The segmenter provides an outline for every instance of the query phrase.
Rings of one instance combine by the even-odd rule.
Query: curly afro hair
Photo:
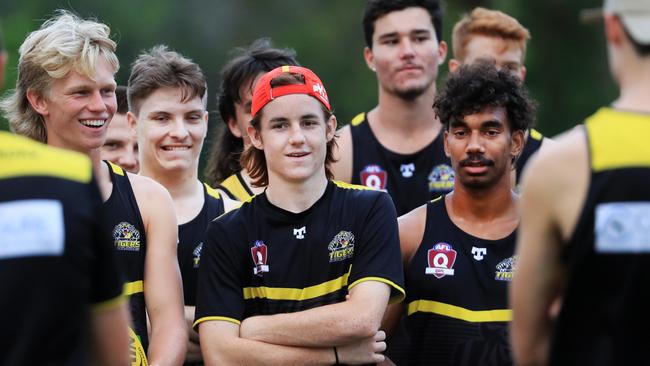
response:
[[[502,107],[506,109],[511,131],[521,130],[525,131],[533,127],[536,109],[536,103],[529,97],[528,93],[520,80],[506,71],[498,70],[493,62],[481,62],[470,65],[464,65],[456,72],[450,73],[442,91],[436,96],[433,107],[438,117],[448,131],[451,122],[455,120],[461,120],[467,115],[478,113],[486,107]]]

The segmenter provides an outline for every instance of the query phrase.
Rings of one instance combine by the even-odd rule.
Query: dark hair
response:
[[[115,92],[117,103],[117,108],[116,113],[119,114],[125,114],[128,112],[127,87],[125,86],[120,85],[116,88]]]
[[[367,47],[372,48],[372,38],[374,33],[375,23],[377,19],[389,13],[411,7],[420,7],[425,9],[430,15],[434,28],[438,42],[442,42],[442,28],[443,8],[438,0],[367,0],[363,16],[363,27],[364,35]]]
[[[436,97],[433,106],[438,117],[448,131],[450,123],[467,115],[477,113],[486,107],[502,107],[506,109],[509,125],[511,131],[525,131],[533,127],[536,109],[536,103],[529,97],[528,93],[520,80],[506,71],[498,70],[493,62],[478,62],[471,65],[462,65],[456,73],[449,73],[448,78],[443,88]]]
[[[286,49],[273,48],[271,41],[267,38],[256,39],[248,48],[238,48],[234,51],[236,55],[221,69],[221,84],[217,99],[220,116],[224,124],[217,129],[212,140],[213,144],[211,149],[205,171],[205,178],[209,185],[216,186],[224,180],[241,169],[239,160],[243,147],[243,140],[233,135],[227,125],[228,120],[235,117],[235,104],[241,101],[240,93],[243,86],[252,83],[258,74],[265,73],[281,66],[290,65],[298,65],[295,51],[291,49]]]
[[[132,65],[131,72],[128,82],[128,100],[129,110],[137,116],[142,101],[158,89],[166,87],[178,88],[182,89],[181,98],[182,102],[186,102],[196,97],[204,98],[207,91],[207,85],[205,77],[200,67],[195,63],[176,52],[168,50],[167,46],[159,45],[140,54]]]
[[[252,180],[252,185],[259,187],[268,185],[268,173],[264,151],[257,148],[251,144],[242,154],[241,159],[241,166],[247,170]],[[290,73],[284,73],[277,76],[270,81],[271,88],[286,85],[297,85],[305,83],[304,76],[300,74]],[[334,157],[333,150],[336,143],[336,136],[326,143],[325,171],[327,179],[333,179],[333,173],[330,165],[336,161]],[[255,128],[258,132],[261,130],[261,121],[265,107],[263,107],[251,121],[251,126]],[[321,103],[320,104],[325,124],[332,117],[332,113]]]
[[[621,19],[621,23],[623,27],[625,34],[632,44],[635,51],[640,57],[645,57],[650,56],[650,43],[648,44],[643,44],[636,40],[629,31]]]

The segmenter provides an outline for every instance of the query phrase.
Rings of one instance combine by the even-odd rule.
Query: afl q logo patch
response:
[[[329,263],[342,261],[349,258],[352,258],[354,254],[354,236],[352,232],[346,231],[340,231],[332,240],[328,245],[329,255]]]
[[[449,165],[441,164],[434,167],[428,177],[429,183],[429,192],[444,192],[451,191],[454,185],[455,175],[453,169]]]
[[[428,250],[427,261],[428,259],[428,266],[425,270],[425,274],[431,274],[439,279],[447,275],[453,276],[454,274],[453,264],[454,265],[457,253],[450,244],[442,242],[434,245],[432,248]]]
[[[145,351],[139,337],[137,335],[134,330],[129,327],[130,347],[130,366],[147,366],[148,364]]]
[[[127,222],[122,222],[114,227],[113,233],[114,243],[117,250],[124,251],[134,251],[136,252],[140,250],[140,234],[138,230],[131,224]]]
[[[360,176],[360,180],[362,185],[378,190],[382,190],[386,188],[387,178],[387,173],[378,165],[368,165],[361,171]]]

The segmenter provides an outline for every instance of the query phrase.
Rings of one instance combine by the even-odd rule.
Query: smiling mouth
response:
[[[188,150],[192,147],[188,146],[164,146],[161,148],[165,151],[183,151]]]
[[[85,126],[91,128],[100,128],[104,126],[108,120],[104,119],[95,119],[93,120],[79,120],[80,123]]]
[[[307,152],[301,152],[299,153],[291,153],[286,155],[289,157],[293,157],[297,158],[305,156],[310,154]]]

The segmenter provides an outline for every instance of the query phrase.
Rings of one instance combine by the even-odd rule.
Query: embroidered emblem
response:
[[[428,177],[429,183],[429,192],[444,192],[451,191],[454,185],[455,175],[453,169],[449,165],[445,164],[441,164],[434,167]]]
[[[202,242],[197,245],[197,246],[193,251],[194,258],[193,259],[193,268],[197,268],[199,267],[201,252],[202,252],[203,242]]]
[[[140,235],[139,231],[135,227],[135,226],[127,222],[122,222],[115,226],[113,232],[114,244],[117,250],[124,251],[139,251],[141,246],[140,241]]]
[[[376,190],[382,190],[386,188],[387,180],[387,173],[378,165],[368,165],[362,170],[360,174],[360,178],[361,184]]]
[[[306,232],[306,226],[304,226],[302,227],[297,229],[293,229],[293,234],[296,238],[297,239],[304,239]]]
[[[454,265],[457,253],[450,244],[442,242],[434,245],[428,252],[427,261],[428,259],[428,266],[425,270],[425,274],[431,274],[439,279],[447,275],[452,276],[454,275],[453,265]]]
[[[511,281],[513,277],[514,272],[516,268],[516,255],[511,257],[507,258],[502,261],[496,266],[497,270],[495,273],[495,280],[504,281]]]
[[[269,272],[269,267],[267,264],[267,260],[268,256],[266,244],[261,240],[257,240],[251,248],[251,252],[253,263],[256,265],[253,269],[253,273],[258,276],[262,276],[264,272]]]
[[[328,245],[329,255],[329,259],[330,263],[342,261],[349,258],[352,258],[354,254],[354,236],[352,232],[346,231],[340,231],[332,240]]]
[[[478,248],[473,246],[471,250],[472,255],[473,253],[473,258],[478,261],[484,260],[483,259],[487,252],[487,249],[485,248]]]
[[[409,163],[411,164],[403,164],[400,166],[400,170],[403,177],[405,178],[409,178],[413,176],[413,173],[415,169],[415,167],[413,163]]]

